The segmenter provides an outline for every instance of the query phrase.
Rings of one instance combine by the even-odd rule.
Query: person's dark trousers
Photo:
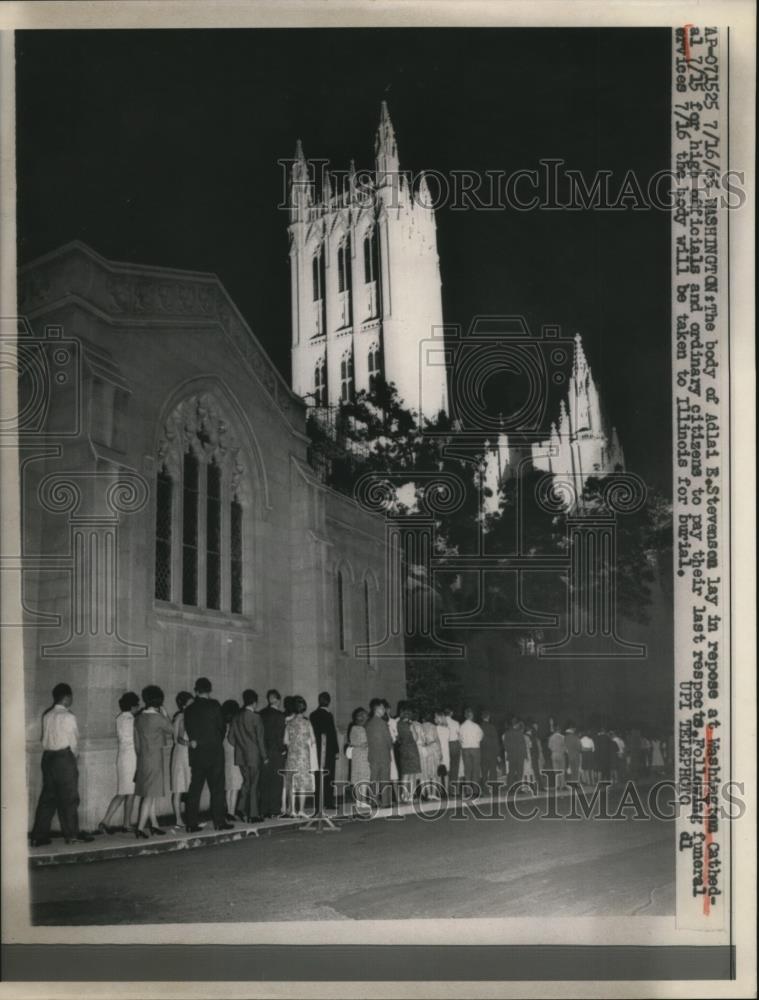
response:
[[[260,764],[254,764],[240,765],[243,781],[238,801],[240,813],[246,817],[259,817],[259,782]]]
[[[320,800],[321,782],[323,779],[324,787],[324,806],[327,810],[335,808],[334,787],[336,763],[336,759],[334,758],[325,762],[325,769],[322,775],[317,771],[315,774],[315,811],[319,813],[321,804]]]
[[[209,787],[211,815],[214,826],[219,827],[225,823],[226,816],[224,758],[222,747],[222,751],[211,756],[191,756],[191,779],[186,799],[186,826],[191,827],[199,825],[199,807],[202,790],[207,781]]]
[[[78,785],[78,770],[76,758],[70,749],[56,751],[44,751],[41,762],[43,785],[36,811],[34,825],[31,836],[35,840],[48,839],[53,817],[57,810],[62,833],[66,839],[76,838],[79,834],[78,809],[79,802]]]
[[[489,783],[494,783],[498,781],[497,766],[497,758],[483,755],[482,760],[482,783],[487,794],[489,794],[491,790],[488,786]]]
[[[462,751],[464,768],[464,776],[467,781],[475,782],[479,782],[481,777],[481,752],[479,748],[469,748]]]
[[[460,741],[456,740],[449,743],[450,766],[449,777],[450,782],[456,785],[459,779],[459,771],[461,755],[461,748]]]
[[[260,799],[261,815],[266,816],[279,816],[282,810],[283,777],[280,772],[285,768],[285,759],[283,755],[272,754],[269,759],[262,767],[260,777]]]

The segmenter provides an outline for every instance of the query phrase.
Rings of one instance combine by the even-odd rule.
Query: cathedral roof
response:
[[[124,327],[149,326],[158,333],[200,323],[219,326],[279,408],[292,419],[301,422],[305,404],[290,388],[242,316],[217,275],[211,273],[107,260],[82,241],[73,241],[19,268],[18,309],[32,320],[68,305],[77,305],[109,324]]]

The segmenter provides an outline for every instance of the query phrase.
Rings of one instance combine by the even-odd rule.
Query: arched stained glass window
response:
[[[241,614],[243,610],[243,581],[242,577],[243,559],[243,509],[236,495],[232,500],[230,506],[230,572],[231,612]]]
[[[221,606],[221,542],[222,538],[221,523],[222,512],[221,483],[221,471],[216,461],[212,460],[206,467],[207,477],[206,502],[206,608],[218,610]]]
[[[246,478],[242,450],[230,422],[212,395],[203,394],[189,397],[179,404],[166,421],[164,435],[159,443],[156,483],[155,546],[155,599],[205,611],[245,614],[244,560],[247,502],[245,498]]]
[[[155,597],[159,600],[167,601],[171,600],[172,568],[172,529],[173,507],[173,481],[164,464],[160,469],[157,476],[156,491],[156,528],[155,551]]]
[[[184,454],[183,473],[183,523],[182,546],[182,603],[188,605],[196,605],[198,601],[198,520],[199,494],[199,461],[191,450]]]
[[[338,571],[337,576],[337,601],[338,623],[338,643],[340,651],[345,651],[346,647],[344,595],[344,580],[342,571]]]

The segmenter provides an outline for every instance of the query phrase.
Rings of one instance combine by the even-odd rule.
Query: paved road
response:
[[[674,912],[674,831],[672,823],[656,821],[632,822],[575,821],[455,820],[450,813],[434,823],[416,817],[344,824],[340,832],[320,835],[293,830],[270,836],[167,855],[31,870],[32,920],[43,925],[74,924],[480,917],[624,915],[664,915]]]

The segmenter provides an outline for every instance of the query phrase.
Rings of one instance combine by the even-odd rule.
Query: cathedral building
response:
[[[81,243],[72,243],[20,269],[19,306],[27,324],[17,340],[20,363],[20,471],[23,502],[21,580],[25,616],[24,659],[29,804],[34,808],[40,785],[40,718],[56,682],[70,683],[82,738],[80,760],[81,817],[84,827],[96,826],[116,788],[115,720],[120,695],[158,683],[172,714],[176,694],[208,675],[218,699],[239,699],[244,688],[255,687],[263,703],[268,688],[304,695],[311,710],[320,691],[330,691],[338,727],[344,731],[354,708],[379,695],[395,702],[406,694],[403,638],[388,625],[387,606],[392,602],[385,520],[325,486],[309,466],[305,403],[289,389],[215,275],[110,261]]]
[[[375,141],[374,171],[357,172],[352,162],[343,184],[326,170],[317,185],[299,141],[291,172],[289,237],[290,241],[292,333],[292,383],[294,391],[312,405],[324,409],[352,399],[357,391],[370,389],[377,375],[395,384],[406,407],[431,419],[449,407],[443,348],[441,286],[434,214],[423,175],[416,185],[401,171],[394,128],[384,101]]]
[[[615,427],[609,427],[603,416],[599,393],[578,332],[574,339],[573,361],[566,397],[560,400],[558,422],[552,422],[548,438],[526,444],[509,439],[509,435],[501,432],[495,442],[486,444],[484,482],[492,495],[485,500],[486,511],[496,511],[498,506],[498,490],[501,484],[527,467],[551,474],[557,483],[564,484],[572,492],[562,491],[562,495],[580,497],[588,478],[605,476],[625,469],[623,452]]]

